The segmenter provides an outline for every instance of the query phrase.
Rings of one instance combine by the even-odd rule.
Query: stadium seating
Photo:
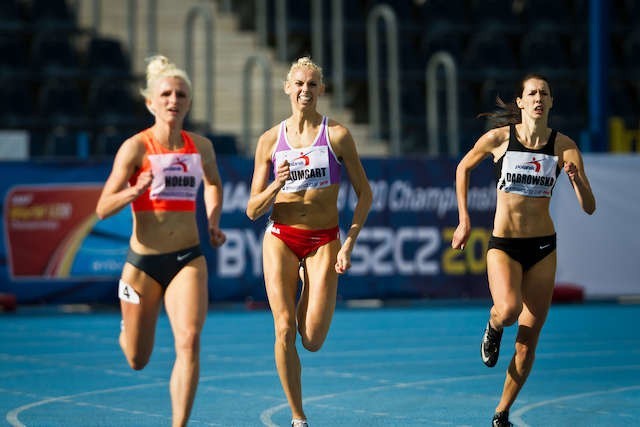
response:
[[[4,129],[27,129],[31,135],[31,157],[59,157],[66,158],[87,155],[113,155],[116,149],[104,143],[104,135],[117,134],[120,143],[124,135],[128,136],[151,122],[151,116],[146,112],[140,99],[134,99],[131,86],[139,77],[132,73],[129,60],[119,40],[103,37],[81,28],[77,25],[73,3],[66,0],[1,0],[0,5],[0,76],[0,97],[11,102],[0,105],[0,126]]]
[[[507,100],[513,99],[512,88],[525,73],[535,71],[547,75],[551,80],[555,101],[551,117],[552,126],[566,129],[574,135],[587,125],[588,27],[589,0],[407,0],[396,2],[381,0],[343,0],[345,43],[345,104],[352,110],[355,123],[368,122],[368,88],[366,18],[373,7],[384,3],[393,8],[398,18],[402,97],[403,135],[409,151],[426,150],[425,72],[430,57],[437,51],[448,51],[457,63],[461,135],[466,145],[484,129],[484,120],[474,118],[477,113],[493,110],[497,93]],[[13,105],[0,107],[2,127],[23,126],[37,134],[33,153],[51,154],[71,152],[76,147],[73,132],[89,132],[92,154],[112,155],[125,137],[151,121],[132,84],[140,77],[132,74],[130,58],[121,41],[78,28],[72,2],[64,0],[1,0],[0,5],[0,94],[13,101]],[[611,19],[610,67],[611,93],[610,110],[630,123],[637,123],[639,116],[640,30],[636,28],[640,11],[640,0],[613,0],[607,3]],[[287,0],[288,61],[310,52],[311,20],[310,0]],[[324,66],[329,92],[332,86],[331,2],[322,2],[324,21]],[[240,29],[255,30],[255,0],[237,0],[229,4],[238,17]],[[267,0],[268,43],[275,47],[275,0]],[[380,56],[380,77],[386,76],[386,56]],[[381,36],[379,48],[384,54],[386,41]],[[46,132],[57,129],[55,138],[47,138]],[[388,114],[388,103],[383,102],[383,118]],[[388,89],[382,83],[383,100]],[[385,134],[390,130],[385,122],[382,127]]]
[[[572,74],[571,63],[571,57],[568,43],[565,37],[558,33],[547,28],[537,28],[523,35],[519,46],[520,58],[520,63],[529,70],[538,72],[545,75],[551,79],[560,78],[566,78]]]
[[[422,19],[423,23],[423,28],[426,33],[433,31],[439,31],[465,33],[469,31],[470,27],[468,9],[465,0],[426,0],[420,3],[420,10],[419,15]]]
[[[557,129],[578,141],[582,130],[587,126],[587,101],[585,88],[586,84],[578,79],[572,79],[568,78],[555,81],[552,88],[553,106],[550,114],[549,123],[551,127]]]
[[[0,57],[3,59],[0,62],[0,72],[3,76],[12,75],[20,75],[24,76],[29,70],[29,59],[27,54],[29,45],[25,36],[19,32],[15,33],[9,32],[7,33],[0,33]]]
[[[479,32],[492,31],[510,34],[518,33],[522,29],[521,20],[521,15],[518,11],[513,0],[470,0],[468,7],[469,13],[473,18],[473,24],[472,31],[475,33]]]
[[[622,65],[628,69],[637,76],[640,69],[640,29],[635,29],[632,33],[628,35],[622,46]]]
[[[93,36],[88,44],[86,55],[86,66],[90,74],[95,77],[118,77],[123,78],[131,75],[130,62],[123,49],[119,40],[97,36]]]
[[[77,28],[74,11],[69,5],[66,0],[31,0],[30,17],[34,26],[41,29],[72,30]]]
[[[536,0],[522,2],[522,9],[521,13],[523,24],[529,31],[534,30],[564,34],[570,34],[579,29],[581,25],[586,25],[585,21],[576,19],[571,6],[571,0]]]
[[[18,76],[9,76],[3,72],[0,81],[0,99],[5,100],[10,100],[10,102],[0,102],[0,122],[5,129],[21,129],[33,127],[36,123],[34,96],[34,83],[27,78]]]
[[[39,32],[34,36],[31,48],[31,53],[30,64],[33,71],[42,74],[42,77],[46,79],[56,77],[69,78],[71,77],[80,78],[83,72],[79,53],[76,44],[76,39],[79,34],[74,32],[61,31],[55,30],[45,30]]]
[[[94,79],[88,93],[87,107],[92,121],[97,128],[101,128],[109,126],[129,128],[141,124],[140,115],[137,107],[141,105],[141,99],[134,98],[131,81],[126,79],[104,78],[106,79]]]
[[[489,78],[508,78],[513,76],[519,74],[519,64],[510,38],[506,32],[494,30],[482,30],[473,34],[465,49],[459,70],[462,76],[470,80],[477,79],[483,80]]]
[[[59,126],[49,130],[44,136],[43,150],[42,155],[52,158],[77,159],[82,157],[80,154],[81,150],[79,140],[81,133],[77,132],[72,132],[67,128]]]
[[[503,102],[508,102],[512,100],[517,96],[518,89],[518,79],[490,78],[483,81],[480,88],[480,98],[479,102],[481,112],[489,112],[496,109],[497,102],[497,98],[500,98]]]
[[[88,126],[88,118],[86,111],[85,99],[81,88],[78,82],[74,79],[67,79],[65,80],[55,77],[44,82],[41,86],[37,103],[37,114],[42,118],[44,127],[52,128],[60,126],[66,128],[81,128]]]
[[[0,31],[15,31],[24,29],[25,25],[25,20],[22,12],[16,0],[2,0],[0,3]]]
[[[421,38],[420,50],[420,54],[424,59],[423,63],[426,64],[429,58],[435,53],[439,51],[444,51],[450,54],[459,62],[461,61],[466,41],[465,34],[448,25],[439,25],[434,29],[426,30]]]
[[[608,108],[610,109],[610,113],[618,117],[622,118],[627,126],[632,127],[640,126],[640,116],[637,111],[640,111],[640,101],[637,96],[638,94],[634,85],[629,81],[615,81],[610,87]]]
[[[112,126],[108,126],[100,129],[94,133],[94,142],[92,145],[91,155],[96,158],[106,158],[113,157],[123,142],[141,129],[137,128],[120,128]]]

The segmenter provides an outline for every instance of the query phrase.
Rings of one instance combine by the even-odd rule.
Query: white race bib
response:
[[[310,189],[317,189],[326,187],[330,185],[331,180],[329,164],[329,153],[327,145],[326,146],[310,147],[302,149],[296,149],[276,152],[275,155],[276,168],[286,160],[290,163],[290,176],[285,185],[281,191],[288,192],[295,192]]]

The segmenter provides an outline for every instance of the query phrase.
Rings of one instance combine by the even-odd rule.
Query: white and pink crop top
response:
[[[289,193],[313,189],[319,189],[327,187],[333,184],[339,184],[341,176],[341,163],[332,150],[327,131],[328,118],[324,116],[319,131],[314,142],[309,147],[293,148],[288,142],[286,134],[286,121],[281,122],[276,146],[271,158],[273,165],[274,175],[278,166],[286,160],[290,163],[290,177],[281,191]]]

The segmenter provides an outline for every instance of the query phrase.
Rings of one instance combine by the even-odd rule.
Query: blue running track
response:
[[[488,313],[488,305],[452,303],[370,309],[338,308],[326,345],[317,354],[301,350],[305,407],[311,427],[366,426],[489,426],[513,349],[515,327],[505,330],[500,361],[495,368],[485,368],[479,357],[479,344]],[[120,317],[116,309],[69,313],[59,307],[36,308],[20,307],[17,313],[0,314],[0,408],[3,426],[120,427],[170,426],[168,380],[173,358],[172,338],[166,316],[160,316],[154,353],[148,366],[140,372],[129,370],[117,345]],[[603,427],[640,425],[640,306],[608,303],[553,305],[541,339],[533,372],[510,414],[515,426],[576,426]],[[203,334],[201,379],[189,426],[288,426],[290,415],[274,366],[271,312],[215,308],[210,311]]]

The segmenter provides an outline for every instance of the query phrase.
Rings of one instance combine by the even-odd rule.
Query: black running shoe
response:
[[[501,339],[503,331],[497,331],[490,326],[490,322],[487,322],[481,344],[481,357],[484,364],[489,367],[494,367],[498,360]]]
[[[512,427],[513,425],[509,420],[509,411],[501,411],[503,412],[498,412],[494,414],[492,422],[492,427]]]

